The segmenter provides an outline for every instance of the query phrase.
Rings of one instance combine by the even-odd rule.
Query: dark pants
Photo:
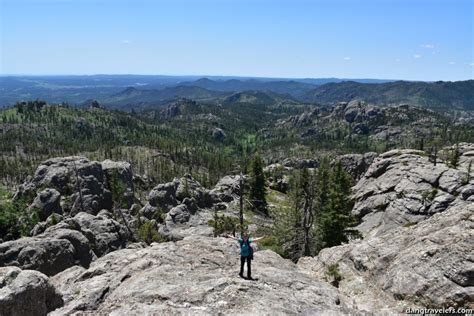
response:
[[[243,276],[244,268],[245,261],[247,261],[247,277],[250,278],[251,278],[251,262],[250,258],[245,256],[241,256],[240,274],[242,276]]]

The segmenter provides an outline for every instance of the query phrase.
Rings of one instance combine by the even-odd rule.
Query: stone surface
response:
[[[0,268],[0,315],[17,316],[44,315],[63,305],[63,301],[61,295],[59,294],[46,276],[40,272],[28,270],[22,270],[16,267]]]
[[[319,314],[324,312],[338,314],[351,311],[350,304],[345,298],[339,295],[337,289],[324,282],[317,281],[306,274],[299,272],[295,264],[270,251],[256,252],[253,264],[253,275],[260,279],[253,282],[238,278],[239,260],[237,243],[231,239],[200,237],[191,237],[175,243],[171,242],[156,244],[144,249],[129,249],[119,250],[97,260],[87,270],[81,267],[73,267],[53,277],[53,283],[64,296],[65,306],[54,311],[51,315],[76,314],[87,312],[121,315],[128,314],[196,314],[207,315],[212,314],[241,315],[244,308],[247,314]]]
[[[109,252],[125,247],[131,237],[125,227],[109,217],[101,215],[96,216],[86,213],[79,213],[75,217],[66,219],[59,223],[48,228],[42,233],[34,237],[26,237],[19,239],[5,242],[0,244],[0,266],[17,266],[23,269],[32,269],[40,271],[48,275],[53,275],[70,267],[77,264],[88,267],[91,261]]]
[[[317,257],[313,258],[308,257],[300,259],[298,263],[299,268],[316,278],[323,280],[327,278],[326,271],[330,265],[337,264],[343,279],[339,284],[339,290],[346,296],[351,297],[359,309],[375,311],[391,310],[402,314],[406,307],[474,307],[474,259],[472,249],[474,242],[474,204],[463,201],[447,210],[409,227],[398,227],[377,236],[369,236],[362,240],[352,242],[346,245],[323,249]]]
[[[32,179],[28,180],[20,186],[15,195],[16,199],[26,196],[34,196],[39,193],[39,197],[35,200],[34,205],[41,207],[51,206],[57,209],[58,198],[56,192],[60,194],[63,211],[72,213],[73,215],[83,211],[88,213],[95,214],[102,209],[112,209],[112,196],[108,182],[108,178],[116,171],[120,179],[123,179],[127,190],[133,191],[133,179],[131,172],[130,165],[125,162],[115,162],[107,160],[102,163],[79,156],[68,156],[48,159],[39,165]],[[50,215],[48,208],[43,217],[44,219]],[[46,205],[42,200],[47,201]],[[43,188],[49,188],[43,191]]]
[[[31,205],[29,207],[30,211],[37,213],[40,221],[44,221],[53,213],[62,214],[62,209],[60,203],[60,194],[57,190],[53,189],[45,189],[38,193],[38,194]]]
[[[362,178],[353,188],[355,204],[352,213],[361,218],[362,224],[357,228],[366,235],[383,233],[397,227],[416,223],[431,216],[436,213],[447,211],[452,207],[467,202],[474,192],[473,188],[474,170],[469,175],[467,171],[469,162],[474,160],[473,156],[463,154],[470,153],[468,144],[464,144],[464,150],[460,158],[461,164],[455,169],[440,160],[435,166],[424,152],[415,150],[394,150],[384,153],[377,157]],[[474,145],[470,145],[473,150]]]
[[[369,152],[364,154],[348,154],[339,156],[330,163],[333,167],[337,162],[341,162],[342,165],[345,171],[349,173],[355,180],[359,180],[367,170],[377,156],[377,154],[373,152]]]

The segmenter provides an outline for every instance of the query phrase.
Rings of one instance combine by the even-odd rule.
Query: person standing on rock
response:
[[[247,260],[247,280],[254,280],[251,276],[251,260],[253,260],[253,249],[250,245],[251,243],[262,239],[264,236],[257,238],[249,238],[248,233],[244,232],[243,236],[240,238],[235,237],[231,235],[227,235],[227,237],[231,238],[238,241],[240,245],[240,271],[239,276],[243,278],[244,266]]]

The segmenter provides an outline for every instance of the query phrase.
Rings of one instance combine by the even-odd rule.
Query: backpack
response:
[[[247,238],[247,242],[246,240],[247,245],[249,248],[249,257],[248,255],[249,260],[253,260],[253,257],[254,251],[250,244],[249,240]]]

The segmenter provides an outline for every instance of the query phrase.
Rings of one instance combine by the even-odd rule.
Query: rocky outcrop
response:
[[[288,158],[282,161],[282,165],[286,168],[292,169],[315,168],[319,167],[319,161],[315,159],[294,158]]]
[[[339,282],[339,291],[353,299],[359,309],[396,312],[401,313],[408,307],[474,307],[474,261],[472,255],[472,246],[474,242],[474,175],[469,168],[474,158],[474,144],[461,144],[444,150],[448,157],[455,147],[459,152],[459,161],[456,168],[438,159],[436,164],[423,151],[409,150],[395,150],[379,155],[353,189],[355,202],[353,213],[361,218],[361,224],[357,227],[364,236],[362,240],[354,240],[345,245],[324,249],[314,258],[303,258],[297,263],[300,269],[321,280],[328,279],[328,270],[337,267],[342,278]]]
[[[211,134],[213,139],[214,139],[218,141],[222,141],[226,138],[226,134],[221,128],[217,128],[217,127],[213,129],[212,128]]]
[[[383,113],[381,109],[375,106],[366,103],[359,100],[353,100],[347,103],[343,102],[338,103],[333,109],[331,116],[343,118],[346,122],[351,123],[360,123],[368,121],[375,118]]]
[[[62,208],[60,204],[60,194],[57,190],[53,189],[45,189],[38,193],[32,204],[29,206],[30,212],[35,212],[38,216],[40,221],[44,221],[53,213],[62,214]]]
[[[213,190],[208,190],[205,188],[189,174],[181,178],[176,178],[172,181],[168,183],[160,184],[151,190],[148,196],[148,202],[139,212],[144,218],[144,220],[158,220],[157,228],[162,235],[170,240],[180,240],[186,236],[195,235],[199,235],[212,236],[212,228],[207,224],[212,218],[212,207],[219,203],[224,203],[233,201],[235,197],[231,194],[236,189],[232,187],[233,183],[232,177],[225,177],[217,184]],[[164,218],[155,218],[158,213],[163,214]]]
[[[298,265],[300,269],[321,280],[326,279],[328,268],[332,265],[337,265],[342,279],[339,283],[339,290],[345,295],[352,298],[359,309],[383,312],[387,310],[402,314],[407,307],[474,307],[474,267],[472,255],[472,246],[474,242],[474,205],[470,203],[456,205],[412,226],[398,227],[377,236],[370,236],[362,240],[352,242],[346,245],[323,249],[316,258],[305,257],[299,260]]]
[[[338,314],[351,312],[350,302],[344,297],[339,295],[337,289],[324,282],[317,281],[306,274],[299,272],[295,264],[270,251],[256,252],[253,266],[254,276],[260,280],[253,282],[238,278],[239,259],[237,242],[228,239],[192,236],[181,241],[156,244],[144,249],[126,249],[117,251],[95,261],[89,269],[76,266],[53,277],[52,282],[62,294],[65,301],[64,307],[54,311],[51,315],[59,315],[89,312],[105,314],[207,314],[220,314],[233,315],[242,314],[243,307],[248,314],[314,314],[329,313]]]
[[[53,275],[70,267],[77,264],[87,267],[95,259],[107,253],[124,247],[130,238],[129,234],[125,227],[109,217],[100,214],[96,216],[82,212],[72,218],[68,218],[57,224],[46,229],[45,232],[33,237],[28,237],[6,242],[0,244],[0,266],[17,266],[23,269],[33,269],[49,275]]]
[[[240,192],[240,176],[225,176],[220,179],[213,189],[209,191],[209,196],[210,194],[211,199],[214,203],[225,202],[231,202],[239,196]],[[245,180],[245,176],[244,177]]]
[[[22,270],[16,267],[7,267],[5,268],[0,268],[0,315],[22,316],[39,315],[45,315],[64,304],[61,296],[45,275],[36,271],[26,270]]]
[[[63,210],[68,213],[76,214],[82,211],[93,214],[97,214],[102,209],[112,209],[111,176],[117,174],[120,180],[122,177],[127,191],[133,191],[133,183],[131,180],[131,172],[129,163],[119,162],[114,162],[107,160],[102,163],[95,161],[91,161],[84,157],[77,156],[54,158],[44,161],[37,169],[33,178],[21,185],[15,195],[16,199],[26,196],[34,196],[38,193],[40,194],[39,201],[35,201],[34,208],[39,203],[42,208],[41,199],[48,195],[47,199],[54,199],[49,204],[57,208],[57,202],[58,198],[55,192],[59,192],[61,199],[61,206]],[[44,214],[46,218],[50,213],[48,209]],[[42,191],[45,188],[50,191]]]
[[[171,119],[182,114],[183,110],[187,107],[192,106],[196,106],[196,102],[195,101],[183,98],[169,104],[160,113],[160,117],[163,119],[168,120],[166,119]]]
[[[424,152],[413,150],[393,150],[380,155],[369,168],[365,174],[353,189],[355,204],[352,212],[362,220],[358,228],[365,235],[382,233],[400,226],[412,225],[437,213],[447,211],[453,207],[466,207],[474,202],[474,171],[467,172],[469,161],[474,161],[474,145],[464,144],[460,153],[459,164],[456,169],[451,167],[446,162],[438,161],[435,165]]]
[[[331,163],[332,166],[334,166],[339,162],[341,163],[345,171],[349,173],[355,180],[359,180],[362,176],[367,170],[377,156],[377,154],[373,152],[369,152],[364,154],[348,154],[339,156],[334,159]]]

